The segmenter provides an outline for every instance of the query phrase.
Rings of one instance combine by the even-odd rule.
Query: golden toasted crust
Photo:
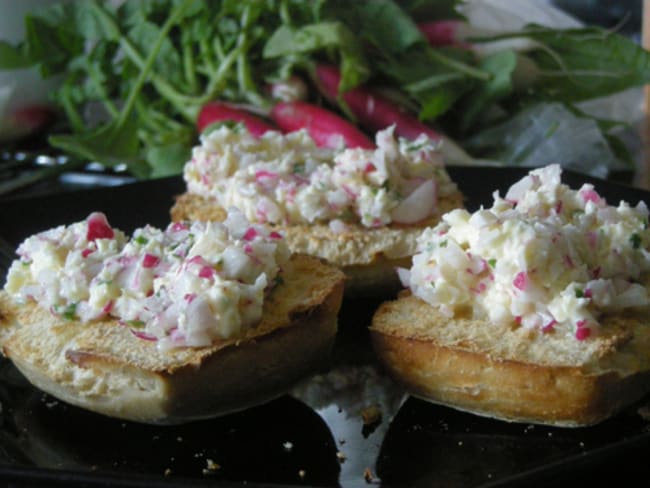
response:
[[[444,213],[463,206],[463,195],[457,192],[440,200],[435,214],[429,219],[414,225],[393,225],[377,228],[369,228],[359,225],[347,225],[343,232],[334,232],[326,224],[279,226],[285,236],[286,242],[290,250],[295,253],[302,253],[323,258],[343,270],[346,276],[345,296],[354,296],[379,292],[396,292],[400,285],[397,275],[393,269],[397,266],[410,266],[410,258],[415,251],[417,238],[425,227],[436,224]],[[224,211],[215,200],[191,193],[184,193],[178,197],[170,212],[173,221],[186,220],[221,220],[226,216]]]
[[[393,377],[405,386],[410,393],[426,400],[502,420],[566,426],[590,425],[601,421],[650,392],[650,327],[638,318],[607,318],[597,336],[583,342],[534,331],[461,318],[449,319],[417,297],[406,295],[395,301],[385,303],[377,310],[370,329],[373,347],[379,359]]]
[[[104,320],[83,324],[60,319],[33,304],[17,307],[4,291],[0,293],[0,340],[2,351],[34,385],[69,403],[112,416],[144,422],[174,423],[222,414],[266,401],[286,391],[294,382],[323,365],[333,344],[337,328],[337,316],[342,297],[344,275],[335,268],[309,256],[294,256],[282,271],[283,283],[274,288],[265,301],[262,321],[242,338],[218,342],[209,347],[175,349],[167,352],[159,350],[154,342],[138,339],[131,331],[114,320]]]

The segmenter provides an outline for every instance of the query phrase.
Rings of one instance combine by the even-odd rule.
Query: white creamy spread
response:
[[[250,224],[238,210],[231,209],[224,223],[173,223],[165,231],[148,226],[135,230],[130,240],[119,230],[111,227],[102,213],[93,213],[84,221],[52,229],[27,238],[18,248],[19,259],[13,262],[8,274],[5,290],[19,301],[32,300],[63,318],[85,322],[109,316],[117,318],[142,339],[157,341],[161,348],[210,345],[215,339],[238,337],[260,320],[265,292],[279,279],[278,273],[289,254],[281,235],[262,226]]]
[[[427,218],[435,211],[437,199],[457,190],[444,168],[438,145],[424,136],[414,141],[395,138],[392,127],[376,134],[377,149],[329,149],[317,147],[305,130],[287,134],[271,131],[256,139],[242,126],[230,127],[222,126],[201,137],[201,145],[194,148],[192,158],[184,167],[184,176],[189,193],[215,198],[222,207],[237,206],[251,221],[284,225],[326,222],[335,230],[344,230],[345,223],[360,223],[367,227],[380,227],[392,222],[411,223]]]
[[[418,241],[418,250],[411,269],[399,271],[405,285],[410,287],[413,293],[448,315],[469,312],[471,317],[498,323],[518,323],[525,327],[550,332],[569,334],[581,341],[598,332],[600,316],[605,313],[618,313],[631,307],[648,307],[650,300],[647,289],[643,284],[650,269],[648,209],[642,201],[634,207],[623,201],[617,207],[608,205],[591,184],[585,184],[576,191],[561,183],[561,168],[553,165],[533,171],[510,188],[503,199],[495,191],[493,206],[470,213],[463,209],[454,210],[444,215],[440,224],[423,232]]]

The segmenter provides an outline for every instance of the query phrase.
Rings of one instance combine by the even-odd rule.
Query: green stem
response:
[[[86,126],[82,118],[76,108],[74,103],[71,99],[71,90],[68,84],[63,84],[61,92],[61,102],[69,122],[74,132],[81,132],[85,130]]]
[[[150,52],[132,89],[125,103],[118,119],[118,125],[122,125],[130,115],[136,100],[146,80],[150,75],[151,69],[161,48],[163,43],[171,29],[189,5],[192,0],[186,0],[175,8],[161,28],[160,33]]]
[[[454,60],[440,53],[436,50],[431,48],[427,50],[428,55],[435,61],[452,69],[471,77],[479,79],[487,82],[491,77],[490,73],[484,71]]]
[[[198,88],[198,84],[196,76],[196,72],[194,60],[194,56],[192,47],[190,43],[186,41],[183,44],[183,64],[185,77],[190,87],[190,92],[195,94]]]
[[[161,29],[160,34],[148,57],[144,59],[138,50],[132,43],[128,37],[121,32],[119,27],[101,5],[96,5],[97,12],[103,16],[103,20],[111,24],[113,29],[120,34],[120,44],[126,55],[140,70],[140,74],[130,94],[130,98],[137,96],[147,78],[153,83],[157,91],[171,103],[178,112],[188,120],[193,122],[193,114],[190,108],[194,102],[193,98],[180,93],[169,83],[155,72],[151,68],[168,32],[192,0],[185,0],[182,4],[178,5],[169,17]],[[120,120],[124,118],[120,115]]]

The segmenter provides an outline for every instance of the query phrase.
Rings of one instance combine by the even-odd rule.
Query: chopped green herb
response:
[[[439,242],[439,247],[442,248],[446,248],[448,243],[448,241],[446,240]]]
[[[145,322],[141,320],[133,319],[135,320],[130,320],[125,323],[131,327],[137,329],[141,329],[145,327]]]
[[[634,233],[630,236],[630,240],[629,238],[631,244],[634,249],[638,249],[641,247],[641,243],[642,241],[641,237],[638,233]]]
[[[140,245],[144,245],[148,243],[148,239],[145,237],[141,235],[139,235],[134,239],[136,243]]]
[[[580,288],[575,288],[575,294],[576,298],[584,298],[584,293],[582,289]]]
[[[73,320],[77,319],[76,311],[77,305],[76,303],[71,303],[67,305],[58,305],[54,307],[55,312],[64,319],[69,320]]]
[[[487,261],[489,265],[491,268],[495,268],[497,260],[494,258],[492,258]]]

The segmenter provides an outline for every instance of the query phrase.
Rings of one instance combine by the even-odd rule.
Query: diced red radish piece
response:
[[[257,230],[253,227],[249,227],[243,236],[244,241],[253,241],[258,234]]]
[[[114,231],[110,226],[105,215],[100,212],[94,212],[87,218],[87,226],[88,226],[86,238],[89,241],[93,241],[96,239],[112,239],[114,236]]]
[[[206,279],[210,279],[214,276],[215,272],[215,271],[212,267],[205,265],[200,269],[199,273],[199,277]]]
[[[147,334],[138,330],[130,329],[131,333],[136,337],[143,340],[153,342],[159,340],[155,336]]]
[[[513,286],[518,289],[522,291],[526,290],[528,286],[528,276],[526,272],[522,271],[520,271],[515,277],[513,281]]]
[[[142,264],[144,268],[152,268],[156,266],[160,263],[160,258],[154,255],[147,253],[146,253],[143,258]]]
[[[243,123],[251,134],[258,137],[269,131],[278,130],[272,123],[256,115],[239,108],[237,108],[221,102],[212,102],[205,105],[201,110],[197,119],[197,127],[200,133],[208,126],[213,123],[230,121]]]
[[[431,180],[426,180],[397,206],[392,210],[391,215],[392,220],[397,223],[408,224],[412,224],[423,220],[431,215],[436,205],[436,189],[435,182]]]
[[[339,148],[342,142],[349,148],[375,149],[375,145],[368,137],[351,123],[327,109],[306,102],[297,101],[293,102],[281,102],[275,105],[271,112],[271,119],[285,132],[293,132],[304,128],[319,147]]]

